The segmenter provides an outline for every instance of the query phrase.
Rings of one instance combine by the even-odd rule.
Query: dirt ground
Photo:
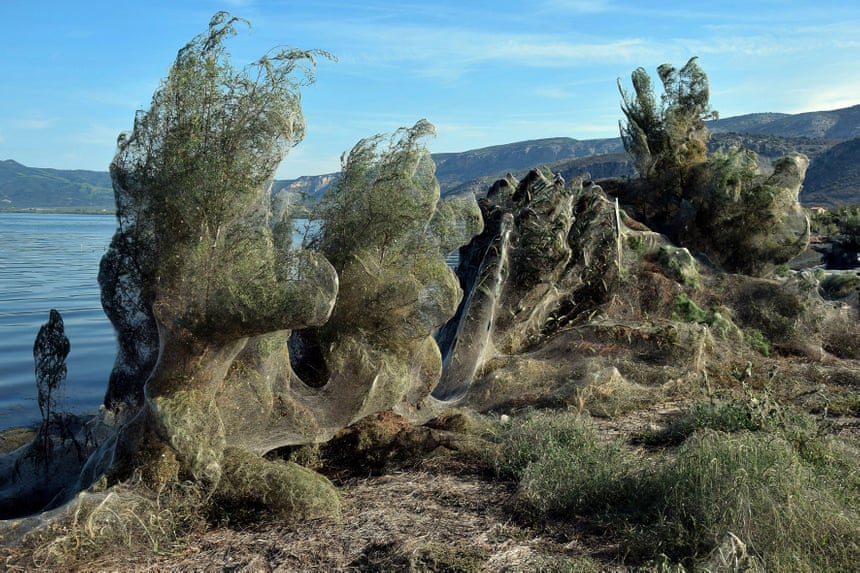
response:
[[[340,520],[316,520],[294,525],[272,522],[216,527],[188,539],[185,549],[168,555],[126,554],[120,549],[74,571],[266,572],[335,571],[532,571],[552,569],[552,562],[584,552],[578,541],[561,542],[534,534],[511,523],[502,508],[513,492],[506,484],[488,481],[473,472],[454,474],[418,468],[375,477],[351,478],[338,486],[344,503]],[[31,555],[7,549],[0,551],[0,562],[8,572],[40,570]]]
[[[606,570],[613,570],[611,558],[601,562],[600,555],[616,552],[599,534],[578,531],[575,524],[553,524],[552,529],[543,530],[540,523],[530,527],[514,522],[505,507],[514,494],[513,485],[491,479],[480,466],[460,457],[431,458],[383,475],[330,475],[341,496],[344,510],[340,519],[323,519],[294,524],[273,521],[214,526],[185,540],[184,546],[161,555],[149,553],[130,553],[120,548],[86,564],[67,569],[72,571],[173,572],[229,572],[379,571],[484,571],[488,572],[555,571],[580,561],[591,571],[598,562]],[[0,569],[10,572],[44,570],[32,553],[13,548],[0,548]],[[607,433],[626,432],[647,422],[605,420]],[[661,409],[670,414],[677,409],[667,405]]]

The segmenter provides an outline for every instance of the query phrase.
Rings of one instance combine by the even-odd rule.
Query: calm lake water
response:
[[[101,403],[115,355],[115,340],[113,330],[101,307],[97,277],[100,258],[107,248],[116,227],[115,216],[17,213],[0,213],[0,428],[34,423],[41,419],[37,403],[32,349],[38,330],[47,320],[52,307],[61,313],[72,349],[67,359],[68,373],[65,392],[61,398],[64,409],[76,413],[93,412]]]

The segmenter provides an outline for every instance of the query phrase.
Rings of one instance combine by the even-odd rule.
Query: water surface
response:
[[[34,423],[40,420],[34,376],[33,343],[41,325],[46,322],[52,307],[61,313],[72,349],[67,359],[68,374],[65,393],[60,398],[66,410],[79,413],[95,410],[101,402],[115,355],[115,340],[112,328],[101,307],[97,279],[99,260],[107,248],[116,226],[116,217],[103,215],[12,213],[0,213],[0,428]]]

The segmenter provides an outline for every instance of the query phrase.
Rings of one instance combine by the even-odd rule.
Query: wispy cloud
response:
[[[20,129],[29,130],[37,130],[48,129],[54,126],[55,121],[51,119],[31,118],[24,118],[13,121],[13,126]]]
[[[405,66],[414,75],[441,78],[455,79],[483,64],[501,63],[513,68],[562,68],[611,63],[628,63],[652,56],[664,50],[661,44],[634,38],[607,40],[594,37],[583,37],[571,39],[561,35],[498,33],[465,29],[444,29],[417,26],[399,27],[369,27],[352,31],[351,53],[341,59],[344,66],[359,62],[365,70],[369,66]]]
[[[794,105],[787,109],[787,113],[796,113],[836,109],[856,105],[858,101],[858,93],[860,93],[860,79],[852,78],[846,78],[844,83],[837,85],[812,85],[795,88],[789,95],[795,101]]]
[[[591,14],[611,11],[616,9],[616,3],[610,0],[548,0],[543,3],[542,8],[549,11],[559,11]]]
[[[563,67],[604,62],[629,62],[635,57],[641,57],[643,51],[648,51],[653,49],[643,41],[634,38],[603,42],[571,42],[557,39],[522,37],[500,42],[497,38],[484,44],[484,49],[474,56],[479,60],[495,60],[515,62],[521,65],[536,67]]]
[[[77,134],[72,136],[73,141],[86,145],[93,145],[103,147],[113,147],[120,133],[128,128],[121,128],[100,124],[92,124],[83,131]]]

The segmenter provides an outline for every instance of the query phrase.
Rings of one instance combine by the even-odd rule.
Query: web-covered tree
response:
[[[33,351],[35,367],[35,374],[38,397],[38,404],[42,419],[38,434],[38,446],[35,451],[47,465],[50,456],[52,443],[51,427],[57,420],[57,394],[61,389],[67,375],[66,359],[70,351],[70,342],[65,333],[64,323],[61,314],[52,308],[47,322],[41,326],[34,343]]]
[[[808,163],[804,156],[790,154],[774,164],[774,173],[768,176],[760,171],[757,158],[751,151],[735,149],[709,155],[707,151],[709,136],[706,120],[718,117],[710,107],[708,77],[693,57],[681,69],[665,63],[657,69],[663,90],[658,104],[648,73],[640,67],[631,74],[634,94],[627,93],[618,81],[625,120],[619,123],[623,144],[635,161],[640,178],[620,186],[619,194],[636,217],[674,241],[692,250],[705,252],[711,260],[727,270],[757,275],[765,274],[804,250],[809,238],[809,223],[797,199]]]
[[[693,57],[680,70],[669,64],[659,66],[657,72],[663,87],[663,92],[658,105],[649,75],[644,68],[637,68],[631,75],[634,93],[630,94],[623,89],[619,78],[618,85],[622,98],[621,108],[626,121],[619,123],[622,141],[626,151],[632,155],[639,175],[654,182],[660,182],[677,195],[681,194],[687,172],[691,166],[705,161],[709,136],[705,121],[718,116],[710,107],[708,77]]]
[[[231,65],[222,41],[234,34],[238,19],[221,12],[212,19],[208,30],[181,49],[167,79],[158,87],[149,109],[136,115],[133,131],[120,137],[111,170],[117,202],[118,230],[100,268],[100,282],[105,309],[118,331],[122,346],[108,393],[108,403],[128,422],[117,436],[113,456],[96,456],[85,470],[82,485],[107,470],[112,480],[124,479],[137,468],[156,485],[188,478],[210,492],[217,490],[225,467],[237,468],[231,460],[224,410],[242,406],[217,400],[237,356],[257,346],[257,337],[290,329],[320,324],[328,318],[337,292],[337,277],[331,265],[317,254],[289,250],[291,226],[271,212],[268,187],[281,160],[304,135],[299,88],[313,80],[314,59],[327,53],[289,49],[273,52],[241,71]]]
[[[111,170],[117,205],[118,229],[101,263],[99,278],[105,310],[117,330],[120,348],[106,399],[107,408],[94,425],[97,446],[83,466],[75,465],[54,481],[40,485],[40,499],[26,508],[11,508],[14,515],[75,500],[66,506],[68,534],[56,542],[91,540],[127,528],[127,515],[142,537],[162,536],[187,526],[171,520],[209,508],[245,511],[258,508],[277,515],[301,518],[338,512],[340,500],[327,478],[294,464],[262,457],[273,449],[325,441],[349,424],[383,410],[427,416],[435,404],[429,394],[441,374],[441,357],[431,333],[453,315],[462,293],[444,257],[481,228],[481,217],[474,198],[441,202],[434,164],[423,140],[435,130],[426,120],[396,132],[384,147],[382,136],[360,141],[344,160],[342,176],[317,213],[319,229],[308,250],[293,249],[289,205],[271,200],[269,190],[278,163],[305,132],[298,89],[311,80],[318,51],[280,50],[239,71],[230,65],[223,43],[239,20],[219,12],[207,30],[183,48],[148,110],[137,114],[132,132],[121,136]],[[29,484],[15,484],[15,495],[24,495]]]
[[[331,319],[324,326],[295,333],[293,341],[295,369],[308,381],[317,381],[346,399],[330,411],[343,417],[339,423],[349,423],[372,412],[394,408],[403,413],[413,410],[426,400],[441,374],[441,357],[432,333],[454,315],[462,294],[455,276],[444,257],[482,229],[482,219],[474,197],[442,201],[434,164],[423,141],[436,130],[424,119],[410,128],[400,129],[386,141],[381,135],[359,141],[343,159],[341,177],[312,213],[320,228],[309,239],[307,246],[324,254],[339,273],[340,289]]]
[[[138,474],[155,491],[187,480],[221,507],[263,507],[272,512],[300,517],[335,511],[338,497],[326,479],[294,464],[268,461],[260,456],[276,448],[326,440],[347,425],[380,410],[414,411],[427,398],[441,371],[439,352],[430,334],[453,314],[462,293],[443,256],[467,240],[481,220],[474,201],[441,202],[432,159],[422,140],[434,130],[427,121],[397,132],[383,150],[381,136],[361,141],[344,160],[343,173],[317,214],[319,230],[310,250],[292,250],[289,209],[271,204],[268,189],[278,163],[304,133],[298,87],[311,80],[314,61],[322,52],[293,50],[279,51],[238,72],[230,65],[223,44],[239,20],[222,13],[214,17],[208,31],[182,48],[169,75],[154,95],[150,109],[137,115],[133,131],[121,137],[111,171],[117,198],[119,229],[101,265],[100,280],[105,308],[119,332],[121,347],[107,399],[124,426],[85,467],[79,486],[84,487],[106,472],[110,484]]]

